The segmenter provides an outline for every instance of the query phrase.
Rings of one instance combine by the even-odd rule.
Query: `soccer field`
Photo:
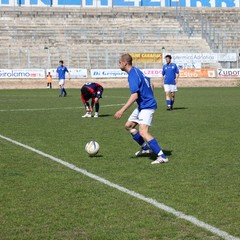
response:
[[[160,89],[155,89],[155,96],[158,102],[158,109],[155,113],[152,127],[150,131],[158,140],[169,160],[166,164],[152,165],[148,157],[135,158],[134,153],[140,149],[124,128],[124,124],[134,107],[123,115],[122,119],[116,121],[112,115],[126,102],[130,94],[128,89],[105,89],[101,101],[99,118],[82,118],[84,111],[79,95],[79,90],[69,89],[67,98],[58,98],[59,90],[0,90],[0,168],[1,172],[0,183],[0,239],[75,239],[122,240],[197,239],[240,239],[240,233],[240,111],[240,88],[182,88],[177,92],[175,108],[172,112],[166,111],[164,91]],[[209,231],[195,220],[191,222],[175,216],[166,209],[161,209],[143,200],[137,199],[138,194],[193,217],[219,230],[219,234]],[[132,195],[93,179],[71,168],[73,165],[119,186],[135,192],[136,196]],[[90,158],[84,150],[85,144],[94,138],[100,145],[100,151],[96,157]],[[22,146],[16,145],[13,140],[49,155],[44,156]],[[52,160],[51,156],[71,164],[70,168]]]

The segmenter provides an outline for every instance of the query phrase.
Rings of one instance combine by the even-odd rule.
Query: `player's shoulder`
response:
[[[140,71],[141,70],[135,67],[133,67],[128,74],[128,77],[129,81],[135,81],[135,79],[139,79],[142,74],[142,72]]]
[[[137,75],[138,77],[139,74],[143,74],[141,70],[138,68],[133,66],[129,73],[129,74],[133,75]]]
[[[102,85],[98,83],[95,83],[97,87],[102,87]]]

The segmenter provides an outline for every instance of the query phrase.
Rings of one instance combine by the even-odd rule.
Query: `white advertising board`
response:
[[[221,78],[222,77],[240,77],[240,69],[224,69],[221,68],[217,69],[217,76]]]
[[[127,73],[119,69],[91,69],[91,77],[94,78],[123,78],[128,76]]]
[[[87,78],[87,69],[70,68],[69,68],[68,70],[69,70],[71,78]],[[47,75],[49,71],[54,79],[55,77],[56,79],[56,69],[46,69],[46,73]]]
[[[11,78],[25,78],[23,79],[30,78],[28,79],[37,78],[45,78],[45,70],[43,69],[0,69],[0,78],[6,78],[4,79]]]
[[[201,63],[214,63],[222,61],[237,61],[237,54],[235,53],[176,53],[174,54],[170,54],[172,57],[172,62],[177,63],[175,64],[184,63],[188,63],[192,64]],[[162,57],[165,57],[166,53],[165,55]],[[164,59],[163,63],[165,61]]]
[[[127,73],[119,69],[92,69],[91,72],[91,77],[94,78],[125,78],[129,75]],[[151,77],[161,77],[162,75],[162,69],[141,69],[141,70],[146,76]]]
[[[181,63],[177,64],[177,65],[180,71],[181,68],[182,69],[201,69],[202,65],[201,62],[197,62],[193,63]]]

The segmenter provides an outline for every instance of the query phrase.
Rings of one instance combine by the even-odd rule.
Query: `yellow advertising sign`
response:
[[[162,53],[131,53],[130,55],[132,56],[134,64],[135,63],[162,63]]]

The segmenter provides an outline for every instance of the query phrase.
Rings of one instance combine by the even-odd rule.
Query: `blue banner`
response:
[[[171,7],[179,6],[184,7],[240,7],[240,0],[0,0],[0,6],[50,6],[54,7],[61,6],[69,7],[73,6],[82,7],[106,7],[135,6],[142,6],[146,7],[148,6]]]

